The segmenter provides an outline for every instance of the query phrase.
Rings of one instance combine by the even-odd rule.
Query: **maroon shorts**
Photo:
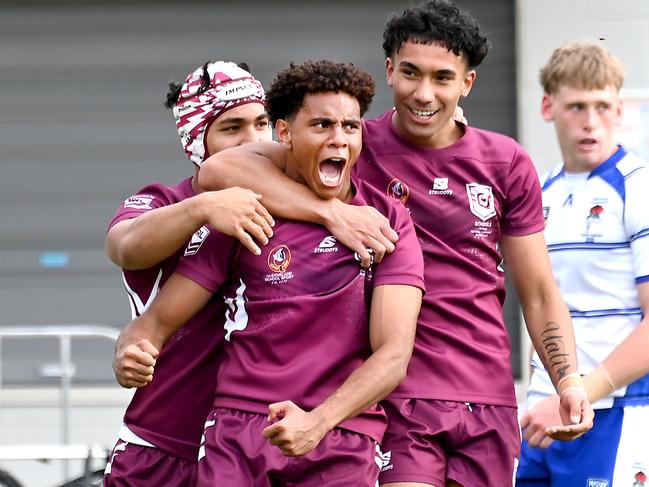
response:
[[[153,486],[184,487],[192,487],[196,485],[197,469],[197,463],[175,456],[157,448],[142,446],[118,440],[111,454],[104,475],[104,487],[149,487]]]
[[[286,487],[298,486],[303,487],[317,486],[340,487],[375,487],[379,471],[376,441],[364,435],[337,428],[328,433],[314,450],[301,457],[285,457],[279,448],[270,444],[262,435],[262,430],[269,425],[265,415],[223,408],[216,408],[210,413],[203,436],[205,440],[198,466],[198,486],[211,487],[225,486],[230,487],[269,487],[279,485]]]
[[[447,401],[420,399],[394,399],[382,402],[388,417],[388,426],[381,447],[384,453],[380,478],[380,484],[403,482],[417,482],[443,486],[450,479],[466,486],[494,486],[503,487],[512,485],[516,459],[519,454],[521,440],[516,408]]]

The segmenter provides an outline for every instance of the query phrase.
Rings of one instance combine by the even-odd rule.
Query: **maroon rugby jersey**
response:
[[[427,294],[422,303],[414,352],[407,377],[395,391],[393,397],[407,398],[411,397],[512,406],[516,406],[510,359],[510,343],[504,323],[502,307],[505,297],[505,283],[498,243],[503,235],[522,236],[542,231],[544,227],[538,176],[528,155],[516,142],[506,136],[466,126],[464,136],[452,146],[440,149],[413,146],[396,133],[391,122],[392,109],[375,120],[365,122],[363,151],[355,168],[355,177],[402,202],[410,211],[424,255]]]
[[[267,415],[269,404],[289,399],[306,410],[311,410],[332,394],[371,353],[368,329],[371,286],[390,284],[412,285],[423,289],[423,261],[412,223],[404,208],[362,184],[352,204],[370,203],[387,216],[400,235],[398,248],[371,271],[364,272],[351,251],[335,240],[324,226],[280,219],[276,223],[273,237],[259,257],[243,250],[238,242],[212,230],[199,247],[185,253],[176,270],[211,291],[224,295],[228,309],[225,322],[226,356],[219,372],[219,383],[214,405]],[[375,406],[358,416],[341,423],[341,427],[368,435],[380,442],[385,426],[385,417],[381,409]]]
[[[211,408],[218,369],[222,356],[223,335],[222,330],[224,311],[223,299],[216,296],[165,344],[157,361],[153,382],[136,391],[125,413],[124,422],[135,434],[159,448],[196,463],[205,419]],[[134,318],[142,314],[155,297],[162,285],[174,271],[180,257],[185,249],[181,248],[177,253],[156,266],[145,270],[122,271]],[[158,183],[147,186],[124,201],[111,222],[110,227],[120,221],[135,217],[153,209],[173,204],[195,195],[189,178],[170,188]]]

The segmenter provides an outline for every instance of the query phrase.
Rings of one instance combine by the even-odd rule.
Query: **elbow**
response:
[[[228,163],[216,154],[209,157],[201,164],[201,168],[198,174],[198,183],[201,188],[209,191],[227,189],[227,182],[224,178],[228,171]]]
[[[408,350],[396,351],[388,356],[386,360],[390,371],[391,383],[393,384],[393,388],[400,384],[406,377],[410,360],[412,353],[412,347]]]
[[[140,258],[142,254],[137,247],[137,242],[132,242],[128,237],[124,237],[120,243],[116,245],[107,245],[107,253],[111,261],[119,267],[125,270],[138,270],[146,267],[142,263]]]

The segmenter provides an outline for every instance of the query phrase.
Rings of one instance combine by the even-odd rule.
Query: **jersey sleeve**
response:
[[[636,283],[649,282],[649,210],[649,193],[647,189],[649,185],[649,167],[645,166],[628,175],[626,179],[625,190],[625,207],[624,222],[631,248]]]
[[[197,283],[213,293],[217,293],[226,281],[229,275],[234,257],[239,248],[238,241],[222,234],[211,227],[206,225],[200,228],[191,238],[176,268],[177,272]]]
[[[135,218],[140,215],[154,209],[170,205],[176,202],[173,198],[171,189],[161,184],[157,183],[146,186],[134,194],[125,199],[115,213],[108,227],[108,231],[117,223],[124,220]]]
[[[399,237],[394,250],[391,254],[387,254],[377,266],[374,275],[374,286],[385,285],[408,285],[420,288],[422,292],[426,292],[424,281],[424,266],[422,250],[417,237],[414,225],[405,207],[400,202],[391,202],[387,212],[392,228],[398,233]]]
[[[544,230],[544,223],[539,178],[531,158],[521,147],[517,146],[515,150],[511,168],[507,183],[507,191],[501,226],[504,234],[515,236],[525,236]]]

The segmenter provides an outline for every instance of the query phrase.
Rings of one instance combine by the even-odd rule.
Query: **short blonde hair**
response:
[[[621,61],[611,52],[604,48],[601,44],[593,42],[572,42],[563,45],[555,50],[546,64],[540,71],[540,82],[545,92],[549,94],[556,93],[563,84],[573,88],[590,90],[599,89],[612,85],[619,91],[624,81],[624,70]]]

